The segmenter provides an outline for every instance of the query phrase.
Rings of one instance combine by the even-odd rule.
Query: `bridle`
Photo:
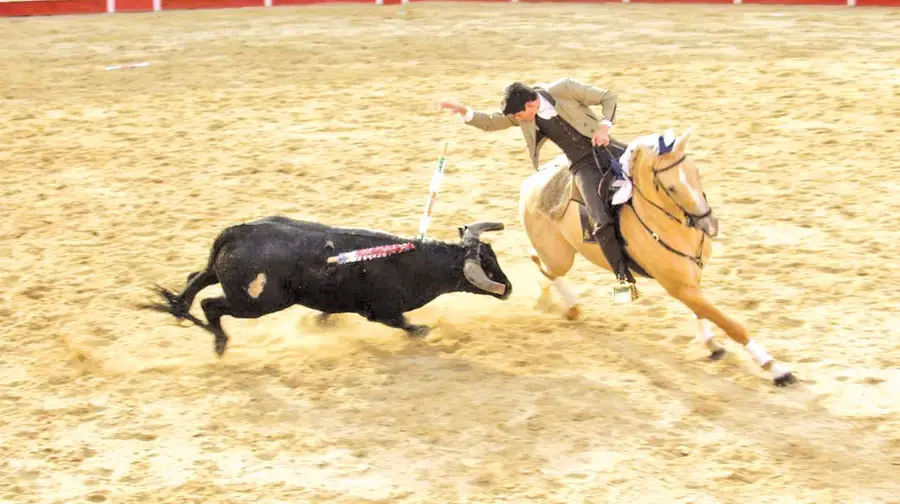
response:
[[[697,215],[690,212],[682,206],[678,202],[659,179],[659,174],[666,172],[679,166],[687,158],[686,154],[665,168],[656,168],[652,169],[654,186],[658,192],[661,187],[668,198],[683,212],[685,220],[683,221],[645,196],[638,186],[637,181],[633,178],[633,187],[636,193],[651,205],[662,212],[669,218],[685,227],[697,229],[697,221],[708,217],[713,212],[711,207],[701,215]],[[640,216],[630,200],[628,204],[632,209],[637,219],[654,240],[669,251],[694,262],[700,269],[704,267],[702,255],[706,234],[701,231],[701,239],[696,254],[692,256],[677,250],[666,243],[650,228]],[[608,154],[613,157],[608,146],[604,146]],[[704,201],[706,198],[705,192],[703,193]]]

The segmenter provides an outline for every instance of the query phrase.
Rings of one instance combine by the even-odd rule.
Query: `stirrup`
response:
[[[613,287],[612,298],[613,303],[618,304],[623,304],[632,302],[639,298],[639,294],[635,284],[621,280],[620,279],[618,285]]]

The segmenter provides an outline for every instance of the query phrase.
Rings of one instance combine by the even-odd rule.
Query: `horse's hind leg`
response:
[[[552,283],[549,277],[545,271],[538,255],[533,250],[529,257],[537,267],[541,275],[538,279],[538,285],[540,289],[540,293],[536,302],[536,307],[543,311],[551,311],[553,304],[552,295],[550,291]]]
[[[743,346],[757,364],[772,374],[776,386],[784,386],[796,381],[791,371],[783,364],[778,362],[767,352],[763,346],[749,337],[745,328],[738,322],[723,313],[709,301],[697,286],[680,286],[676,287],[664,286],[670,295],[678,299],[694,312],[698,319],[705,319],[714,323],[727,333],[730,338]]]
[[[563,241],[562,246],[568,248],[568,252],[562,249],[551,256],[550,260],[546,260],[537,252],[532,253],[530,257],[537,267],[542,275],[540,280],[541,294],[539,301],[549,301],[551,285],[556,288],[566,308],[565,317],[570,320],[577,320],[581,314],[580,304],[579,300],[570,287],[564,276],[571,268],[574,262],[574,251]]]
[[[520,201],[520,220],[530,243],[533,248],[530,258],[537,266],[543,277],[538,280],[541,291],[538,301],[538,306],[551,304],[550,289],[551,284],[556,287],[566,307],[565,317],[571,320],[579,318],[580,314],[579,302],[563,277],[572,268],[576,251],[561,232],[559,227],[562,221],[552,221],[546,216],[533,211],[529,210],[523,193],[523,197]]]

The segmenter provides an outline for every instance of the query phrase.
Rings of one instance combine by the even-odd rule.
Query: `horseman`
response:
[[[591,234],[598,243],[619,283],[633,285],[635,281],[628,269],[623,248],[615,230],[615,218],[610,201],[611,184],[617,176],[612,165],[625,151],[626,146],[610,138],[609,133],[613,127],[617,105],[617,95],[613,91],[582,83],[570,78],[564,78],[546,85],[530,86],[520,82],[515,82],[505,87],[500,112],[487,113],[452,101],[441,101],[440,110],[450,110],[461,115],[466,123],[485,131],[495,131],[517,126],[521,128],[533,165],[537,169],[539,165],[539,151],[544,141],[549,139],[560,148],[570,162],[569,169],[573,176],[587,209],[595,224]],[[589,107],[600,105],[602,119]]]

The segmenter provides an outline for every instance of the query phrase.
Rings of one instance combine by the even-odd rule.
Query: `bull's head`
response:
[[[486,231],[498,231],[504,229],[504,225],[500,223],[488,222],[480,222],[459,228],[460,239],[466,251],[463,273],[466,279],[474,286],[500,299],[507,299],[511,294],[512,286],[499,265],[497,258],[490,245],[479,240],[479,236]]]

